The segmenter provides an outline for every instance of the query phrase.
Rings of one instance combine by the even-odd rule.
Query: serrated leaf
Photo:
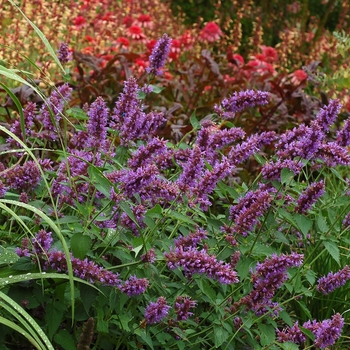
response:
[[[62,321],[63,317],[65,304],[64,304],[60,302],[54,302],[56,303],[46,305],[45,310],[45,321],[47,325],[48,329],[48,336],[51,340],[54,334],[57,330]]]
[[[71,249],[74,256],[75,257],[80,259],[84,259],[91,246],[91,237],[87,235],[83,235],[83,234],[78,232],[73,235],[70,242],[71,242]]]
[[[96,188],[108,198],[109,198],[111,189],[112,186],[110,182],[96,166],[90,165],[88,168],[88,173],[92,182]]]
[[[309,319],[312,319],[312,316],[309,310],[306,306],[304,302],[302,301],[296,300],[297,304],[298,304]]]
[[[3,247],[0,246],[0,266],[3,265],[7,265],[15,263],[19,258],[19,257],[15,252],[11,251],[8,250]]]
[[[315,335],[309,330],[301,326],[299,326],[300,330],[309,338],[313,341],[315,340]]]
[[[216,297],[216,293],[214,289],[210,286],[208,281],[201,277],[197,279],[197,284],[204,296],[207,296],[214,304]]]
[[[177,220],[181,222],[184,222],[194,225],[197,224],[191,219],[187,216],[183,214],[173,210],[171,210],[169,214],[168,213],[169,217],[170,217]]]
[[[166,88],[156,85],[150,85],[151,88],[152,86],[152,92],[158,94],[164,90]]]
[[[146,93],[144,91],[140,90],[137,92],[137,99],[142,100],[146,98]]]
[[[195,113],[194,111],[190,117],[190,122],[193,128],[193,129],[197,130],[200,129],[201,126],[200,123],[196,117]]]
[[[293,171],[292,171],[288,168],[283,168],[281,172],[281,183],[284,184],[290,184],[293,180],[295,175]]]
[[[325,220],[322,214],[320,213],[317,219],[317,225],[319,229],[322,233],[324,233],[328,232],[329,228],[326,221]]]
[[[284,310],[283,310],[279,312],[279,317],[290,327],[292,327],[293,323],[291,318],[289,314]]]
[[[261,345],[266,346],[273,343],[275,341],[276,335],[275,327],[269,324],[259,324],[258,327],[260,331],[260,339]]]
[[[229,334],[224,328],[220,326],[220,327],[215,326],[214,329],[214,339],[215,347],[218,348],[228,339],[229,335]]]
[[[75,342],[73,338],[69,332],[65,329],[62,329],[54,336],[54,340],[57,344],[61,345],[62,348],[66,350],[76,350],[76,347]]]
[[[284,343],[278,344],[280,348],[282,348],[284,350],[299,350],[299,345],[296,344],[291,342],[286,342]]]
[[[311,285],[315,285],[314,284],[316,280],[316,276],[315,272],[311,270],[307,270],[306,274],[305,275],[306,278]]]
[[[313,222],[313,221],[306,217],[302,215],[298,214],[294,214],[294,219],[297,224],[299,229],[303,234],[305,239],[306,239],[307,234],[312,226]]]
[[[30,257],[27,257],[23,256],[25,257],[20,257],[11,267],[11,269],[18,271],[27,271],[31,270],[35,268],[35,265]]]
[[[339,249],[336,243],[332,241],[323,241],[323,243],[325,247],[328,252],[332,257],[338,264],[340,267],[340,256]]]

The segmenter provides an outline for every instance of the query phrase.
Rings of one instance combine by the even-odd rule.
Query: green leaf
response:
[[[254,155],[255,160],[261,165],[264,165],[266,162],[266,160],[260,155],[256,153]]]
[[[19,256],[14,252],[4,248],[5,247],[0,246],[0,266],[3,265],[7,265],[12,264],[18,260],[19,258]]]
[[[314,284],[316,280],[316,274],[315,272],[311,270],[307,270],[306,274],[305,275],[306,278],[311,285],[315,285]]]
[[[122,200],[119,204],[119,205],[123,210],[136,225],[139,226],[139,225],[128,203],[126,202],[122,202]]]
[[[280,316],[282,320],[290,327],[292,327],[293,323],[291,318],[289,314],[284,310],[283,310],[279,312],[279,318]]]
[[[288,168],[283,168],[281,172],[281,183],[284,184],[290,184],[293,180],[295,175],[293,171],[292,171]]]
[[[72,237],[70,243],[71,241],[71,249],[74,256],[75,257],[83,260],[85,257],[91,246],[91,237],[87,235],[83,235],[82,233],[76,232]]]
[[[110,182],[103,174],[101,170],[96,167],[92,165],[91,164],[88,168],[88,173],[92,182],[98,190],[102,193],[103,193],[108,199],[110,195],[110,191],[112,186]]]
[[[286,342],[284,343],[278,344],[280,348],[282,348],[284,350],[299,350],[299,345],[296,344],[291,342]]]
[[[57,330],[61,323],[63,318],[64,310],[65,305],[63,303],[59,302],[54,302],[56,303],[46,305],[45,310],[45,321],[47,325],[48,329],[48,336],[51,340],[54,334]]]
[[[144,91],[140,90],[137,92],[137,99],[142,100],[146,98],[146,93]]]
[[[332,241],[323,241],[323,243],[325,247],[328,252],[338,264],[340,267],[340,256],[339,249],[336,243]]]
[[[326,221],[323,216],[322,213],[320,213],[317,219],[317,225],[319,229],[322,233],[324,233],[328,232],[329,228]]]
[[[208,281],[206,280],[205,280],[202,276],[197,279],[196,279],[198,286],[203,294],[203,295],[208,297],[213,303],[215,303],[216,295],[216,293],[214,289],[210,286]]]
[[[215,347],[218,348],[228,339],[229,335],[229,334],[223,327],[219,326],[214,326],[214,339]]]
[[[152,339],[149,333],[145,333],[147,332],[145,330],[140,328],[136,328],[134,331],[134,333],[138,335],[141,342],[146,342],[147,345],[153,350],[154,350],[153,343]]]
[[[309,330],[299,325],[300,330],[309,338],[313,341],[315,340],[315,335]]]
[[[260,341],[262,346],[266,346],[273,343],[275,341],[276,335],[275,327],[269,324],[259,324],[258,326],[260,333],[259,331],[260,337]]]
[[[152,92],[158,94],[164,90],[166,88],[156,85],[150,85],[151,88],[152,86]]]
[[[188,216],[184,215],[183,214],[173,210],[171,210],[169,214],[168,213],[169,217],[170,217],[177,220],[181,222],[190,223],[188,224],[196,225],[196,223],[191,219]]]
[[[302,301],[296,300],[297,303],[301,308],[305,314],[309,319],[312,319],[312,316],[309,310],[306,306],[304,302]]]
[[[62,348],[66,350],[76,350],[76,347],[75,342],[72,336],[66,329],[62,329],[54,336],[54,340],[57,344],[61,345]]]
[[[190,118],[190,122],[193,128],[193,129],[197,130],[200,129],[201,126],[200,123],[196,117],[195,111],[194,111],[191,116]]]
[[[313,222],[312,220],[302,215],[298,214],[294,214],[294,219],[298,226],[298,227],[303,234],[305,239],[306,239],[307,234],[312,226]]]
[[[11,269],[18,271],[27,271],[31,270],[35,268],[35,265],[30,257],[20,257],[11,267]]]

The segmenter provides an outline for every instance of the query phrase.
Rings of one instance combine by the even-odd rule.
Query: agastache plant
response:
[[[155,46],[152,51],[152,53],[149,59],[150,61],[150,65],[146,69],[146,71],[150,74],[157,75],[161,75],[162,73],[162,69],[164,66],[170,51],[172,40],[167,34],[163,34],[163,35],[157,42]]]

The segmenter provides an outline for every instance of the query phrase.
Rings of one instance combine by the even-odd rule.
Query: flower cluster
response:
[[[261,91],[248,90],[240,92],[234,92],[232,96],[228,98],[226,98],[221,102],[221,106],[215,104],[214,111],[224,119],[233,119],[236,113],[245,110],[245,109],[259,105],[266,105],[269,101],[269,93]]]
[[[270,194],[269,190],[260,188],[255,191],[248,191],[245,196],[240,198],[238,204],[231,206],[230,211],[230,219],[234,221],[234,231],[243,235],[243,236],[247,236],[248,234],[254,227],[258,222],[259,218],[264,214],[271,204],[272,198]]]
[[[128,144],[128,142],[140,139],[149,140],[154,135],[157,130],[166,120],[161,112],[152,111],[147,114],[142,110],[142,106],[138,97],[139,87],[135,78],[131,77],[125,82],[123,91],[120,95],[117,102],[112,115],[111,118],[113,122],[111,126],[119,131],[120,141],[123,144]]]
[[[63,42],[60,45],[58,50],[57,51],[59,61],[63,64],[63,63],[67,63],[68,61],[72,60],[72,53],[69,51],[67,43]]]
[[[126,293],[129,297],[142,294],[146,291],[146,289],[149,285],[149,281],[145,278],[140,278],[139,280],[136,276],[132,276],[126,281],[125,281],[124,285],[120,286],[119,288],[122,292]]]
[[[318,283],[316,289],[326,295],[334,291],[335,289],[340,287],[344,285],[350,278],[350,268],[346,265],[344,268],[335,273],[331,272],[326,276],[322,277],[318,280]]]
[[[159,323],[163,318],[167,316],[169,311],[171,308],[171,306],[167,305],[166,298],[164,297],[159,297],[156,302],[150,302],[150,304],[146,307],[145,312],[145,317],[147,324],[152,324]]]
[[[315,336],[314,345],[316,348],[325,349],[334,344],[336,340],[340,337],[342,329],[344,325],[344,320],[338,312],[330,319],[325,320],[321,322],[317,322],[316,320],[308,321],[303,324],[303,328],[304,328],[312,332]],[[298,321],[293,326],[282,331],[277,330],[278,341],[282,342],[292,342],[296,344],[301,345],[306,341],[306,337],[299,328]]]
[[[177,321],[183,321],[188,320],[186,319],[194,314],[188,310],[192,309],[190,308],[195,308],[197,302],[190,299],[192,298],[188,297],[178,296],[175,301],[174,308],[175,312],[177,316]]]
[[[252,275],[252,280],[254,289],[246,296],[242,298],[238,304],[241,305],[245,305],[250,309],[254,311],[259,315],[267,313],[270,309],[274,309],[274,313],[278,315],[279,304],[271,301],[276,292],[288,278],[287,269],[293,267],[297,267],[301,265],[303,260],[303,255],[293,252],[289,255],[283,254],[279,255],[275,254],[268,258],[262,263],[257,264],[255,271]]]
[[[196,248],[179,246],[169,252],[164,254],[169,268],[172,270],[180,266],[184,271],[185,275],[189,277],[196,273],[200,274],[204,274],[213,279],[217,279],[220,283],[227,284],[237,283],[239,281],[236,272],[231,268],[230,264],[227,264],[222,261],[218,261],[214,255],[209,255],[205,249],[198,251]]]
[[[308,186],[306,190],[302,193],[297,201],[297,205],[295,209],[296,212],[304,214],[305,213],[309,210],[312,206],[325,192],[325,186],[324,181],[320,181],[318,182],[313,183],[309,186]]]
[[[169,54],[172,42],[172,39],[166,34],[164,34],[157,42],[155,46],[149,59],[150,61],[150,66],[146,68],[146,70],[149,74],[160,75],[162,74],[162,69],[164,66],[167,58]]]

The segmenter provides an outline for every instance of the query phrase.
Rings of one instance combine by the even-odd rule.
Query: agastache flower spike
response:
[[[315,339],[314,344],[316,348],[324,349],[334,344],[336,340],[340,337],[342,329],[344,325],[344,320],[338,312],[330,319],[324,320],[321,322],[316,322],[315,320],[311,322],[309,321],[303,324],[303,327],[311,331],[315,335]]]
[[[149,59],[150,61],[150,66],[146,68],[146,70],[149,74],[160,75],[162,74],[162,68],[164,67],[165,63],[170,51],[172,40],[167,34],[163,34],[163,35],[157,42],[155,46],[152,51],[152,53]]]
[[[161,298],[160,296],[154,304],[154,302],[150,302],[150,304],[146,307],[145,312],[145,317],[147,324],[152,324],[159,323],[163,318],[167,316],[168,313],[171,308],[171,306],[167,305],[166,300],[166,298],[161,296]]]
[[[190,299],[192,298],[188,297],[178,296],[175,301],[174,309],[177,316],[177,320],[179,321],[183,321],[187,320],[188,317],[193,315],[193,313],[189,311],[191,308],[195,308],[197,302]]]
[[[228,98],[222,99],[221,106],[217,105],[214,106],[214,111],[224,119],[232,119],[235,117],[235,113],[240,112],[248,108],[253,107],[257,105],[263,105],[269,103],[269,93],[257,90],[258,91],[250,90],[245,90],[247,91],[234,92],[232,96]]]
[[[341,105],[338,100],[330,100],[329,104],[321,109],[318,113],[316,117],[318,118],[310,124],[312,126],[316,124],[320,126],[322,131],[324,132],[328,132],[330,127],[335,121],[336,120],[341,107]]]
[[[139,279],[135,276],[131,276],[125,283],[124,285],[119,287],[119,288],[122,292],[127,294],[128,297],[139,295],[145,292],[146,289],[149,285],[149,281],[145,278],[141,278]]]
[[[63,64],[63,63],[67,63],[68,61],[72,60],[72,55],[70,51],[69,53],[68,46],[65,42],[62,42],[60,45],[58,50],[57,51],[59,61]]]
[[[325,186],[324,181],[319,181],[321,182],[317,182],[313,183],[309,186],[307,188],[300,196],[297,202],[297,207],[296,205],[295,211],[302,214],[305,214],[312,206],[325,192]]]
[[[107,127],[109,111],[107,107],[105,102],[102,97],[98,97],[91,105],[88,112],[89,119],[87,125],[88,138],[87,141],[87,147],[91,147],[96,148],[103,150],[107,150],[106,144],[107,132]]]
[[[334,291],[335,289],[340,287],[344,285],[350,278],[350,268],[346,265],[344,268],[335,273],[331,272],[326,276],[322,277],[318,280],[318,283],[316,289],[326,295]]]

